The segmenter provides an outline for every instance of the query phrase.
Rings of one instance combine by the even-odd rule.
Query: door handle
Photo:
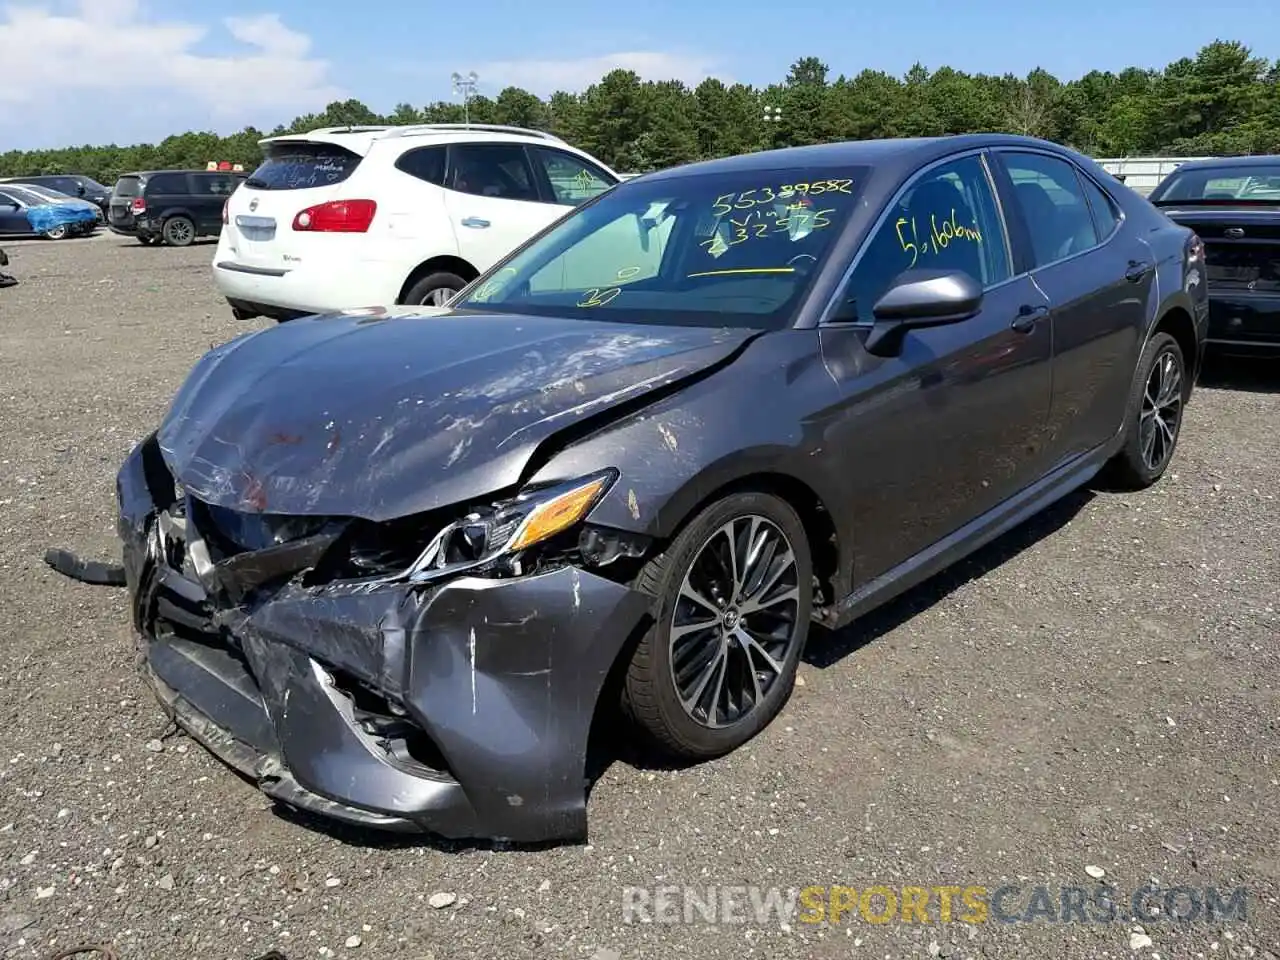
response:
[[[1130,282],[1138,282],[1142,280],[1152,268],[1152,263],[1145,261],[1130,260],[1125,273],[1125,278]]]
[[[462,220],[461,223],[465,227],[482,229],[491,226],[490,221],[475,217],[469,217]]]
[[[1049,307],[1045,305],[1023,305],[1019,310],[1017,317],[1011,322],[1011,329],[1020,333],[1030,333],[1035,327],[1038,321],[1048,316],[1049,312]]]

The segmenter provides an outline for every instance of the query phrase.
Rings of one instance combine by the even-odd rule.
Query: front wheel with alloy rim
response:
[[[798,663],[808,635],[813,598],[811,554],[803,523],[787,502],[761,491],[731,494],[706,508],[684,527],[664,552],[647,563],[637,578],[637,588],[654,596],[654,622],[633,653],[623,684],[623,711],[660,747],[681,758],[704,759],[726,754],[752,738],[778,715],[793,688]]]
[[[174,216],[165,221],[162,230],[162,236],[165,243],[171,246],[183,247],[191,244],[195,237],[195,230],[193,222],[188,218],[181,216]]]
[[[60,240],[66,238],[69,233],[68,226],[64,224],[52,228],[44,232],[43,236],[47,239],[52,240]]]
[[[1141,489],[1152,485],[1163,475],[1174,455],[1183,417],[1183,409],[1190,392],[1190,384],[1184,354],[1175,338],[1164,332],[1156,332],[1148,342],[1139,361],[1126,412],[1124,443],[1110,465],[1113,479],[1130,489]]]
[[[432,273],[418,281],[409,289],[404,298],[404,303],[410,305],[444,306],[452,297],[466,285],[466,281],[453,273],[441,271]]]

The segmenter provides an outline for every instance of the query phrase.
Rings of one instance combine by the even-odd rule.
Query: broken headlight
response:
[[[617,471],[608,470],[572,481],[523,491],[511,499],[471,511],[439,532],[408,570],[409,579],[429,579],[442,573],[454,573],[508,559],[513,573],[520,574],[520,554],[576,527],[587,516],[617,479]]]

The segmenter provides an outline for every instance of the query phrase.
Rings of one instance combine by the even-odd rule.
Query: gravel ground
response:
[[[47,958],[72,945],[110,942],[122,958],[251,958],[275,948],[289,957],[517,958],[964,957],[1271,957],[1280,954],[1277,627],[1280,370],[1219,363],[1195,396],[1171,475],[1146,494],[1083,493],[842,635],[818,638],[785,714],[752,744],[722,761],[671,772],[632,758],[611,763],[591,795],[591,844],[536,850],[405,842],[328,832],[276,813],[262,796],[167,726],[134,669],[124,592],[64,580],[41,563],[46,548],[63,545],[92,557],[114,556],[113,473],[131,446],[155,423],[201,351],[246,329],[219,300],[208,276],[212,245],[152,250],[109,235],[84,241],[6,243],[20,285],[0,295],[0,956]],[[623,888],[770,886],[982,886],[1023,885],[1005,911],[1026,911],[1032,886],[1113,885],[1120,905],[1153,877],[1163,886],[1248,888],[1246,919],[1088,923],[940,923],[935,898],[923,922],[871,923],[856,910],[825,926],[767,914],[741,922],[625,922]]]

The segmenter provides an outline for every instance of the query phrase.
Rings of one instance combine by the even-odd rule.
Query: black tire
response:
[[[52,240],[61,240],[67,238],[71,232],[70,228],[66,224],[62,224],[44,232],[42,236],[47,239]]]
[[[187,217],[179,215],[167,218],[164,222],[162,228],[162,237],[165,244],[170,246],[179,247],[189,246],[195,240],[195,229],[193,221]]]
[[[416,282],[405,295],[402,303],[410,305],[443,305],[432,301],[443,295],[442,291],[447,291],[450,296],[465,287],[467,282],[455,274],[444,271],[437,271],[430,274]]]
[[[798,662],[808,635],[813,600],[811,551],[802,521],[785,501],[764,492],[745,492],[729,495],[704,509],[678,533],[664,552],[647,562],[635,580],[637,589],[654,596],[654,623],[638,643],[623,679],[622,711],[658,748],[677,757],[699,760],[727,754],[752,738],[778,715],[793,690]],[[750,689],[753,706],[737,718],[726,716],[724,725],[713,726],[705,694],[682,696],[673,668],[675,617],[687,618],[705,607],[681,598],[686,578],[699,594],[709,592],[703,574],[722,567],[712,561],[729,543],[725,528],[730,525],[749,531],[765,529],[781,534],[789,544],[793,562],[775,585],[768,585],[768,576],[779,576],[782,553],[770,552],[755,590],[757,598],[779,597],[796,587],[794,600],[770,601],[765,608],[786,613],[791,622],[784,648],[766,636],[768,661],[759,652],[765,646],[749,647],[737,639],[728,639],[729,627],[739,623],[745,632],[749,617],[756,630],[778,619],[744,607],[740,619],[736,614],[736,601],[720,606],[726,612],[707,621],[715,626],[686,628],[681,640],[686,657],[691,649],[711,652],[707,664],[722,663],[720,678],[731,672],[741,684],[766,672],[767,685],[758,700]],[[697,691],[705,670],[695,670],[684,689]],[[763,668],[749,673],[742,670],[745,662]],[[698,718],[698,706],[687,710],[683,700],[705,707]],[[755,577],[748,568],[747,587]],[[759,519],[770,526],[750,526]],[[714,678],[701,689],[711,689]],[[764,666],[772,661],[779,669]]]
[[[1108,465],[1108,477],[1115,485],[1132,490],[1144,489],[1156,483],[1163,475],[1176,451],[1184,410],[1191,388],[1184,355],[1177,341],[1169,333],[1157,332],[1148,341],[1137,366],[1126,409],[1123,446]],[[1176,388],[1169,388],[1169,398],[1160,396],[1161,377],[1176,376]],[[1152,403],[1168,399],[1168,403]]]

